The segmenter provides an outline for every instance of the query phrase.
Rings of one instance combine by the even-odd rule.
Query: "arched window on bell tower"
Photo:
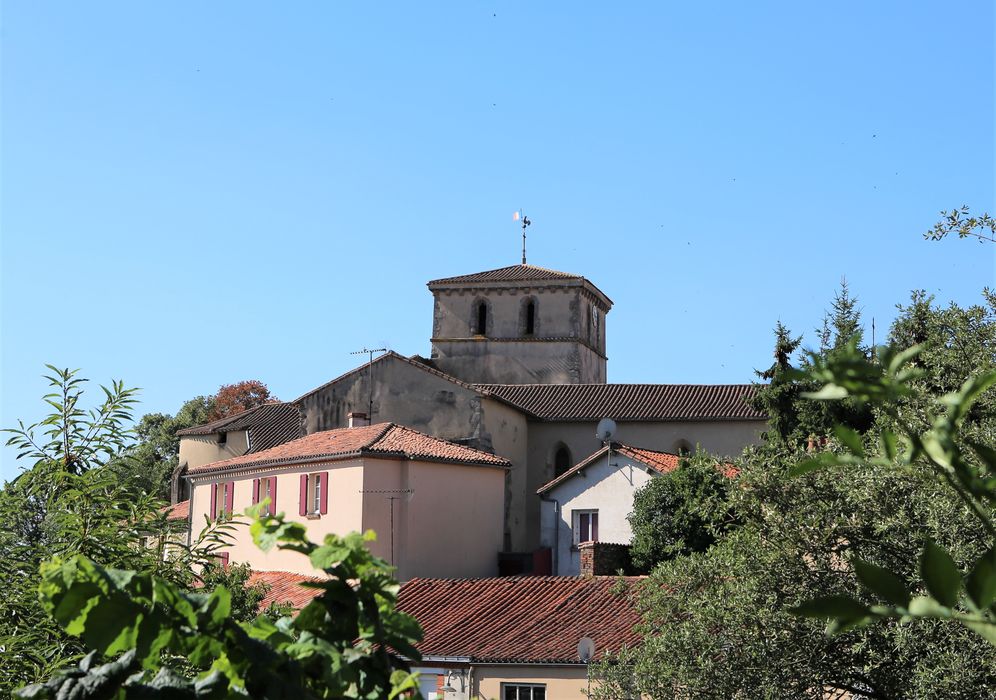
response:
[[[571,453],[568,447],[561,442],[556,449],[554,456],[554,468],[555,476],[559,476],[568,470],[573,466]]]
[[[488,309],[486,301],[481,300],[477,302],[475,312],[475,327],[474,331],[476,335],[487,335]]]
[[[521,332],[523,336],[532,336],[536,335],[537,327],[537,302],[535,298],[531,297],[522,300],[521,311]]]

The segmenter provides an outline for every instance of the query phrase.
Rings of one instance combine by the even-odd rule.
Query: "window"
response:
[[[590,308],[590,318],[589,333],[591,341],[593,344],[597,345],[599,340],[599,313],[597,308],[593,305]]]
[[[685,439],[680,439],[675,444],[674,449],[674,453],[680,456],[685,457],[689,456],[693,453],[693,449],[691,443]]]
[[[487,321],[488,309],[485,301],[482,300],[477,303],[476,312],[476,316],[475,335],[486,335],[487,331]]]
[[[571,454],[569,449],[565,445],[561,444],[556,450],[554,458],[555,476],[559,476],[568,470],[573,466]]]
[[[217,483],[211,485],[210,505],[210,512],[213,520],[222,520],[231,516],[233,510],[234,480],[229,482]]]
[[[315,516],[327,514],[329,483],[329,472],[320,472],[320,473],[302,474],[300,480],[299,514],[305,516]]]
[[[546,700],[546,688],[545,684],[514,684],[502,683],[502,700]]]
[[[572,512],[574,537],[574,544],[577,545],[586,542],[598,542],[598,510],[576,510]]]
[[[531,336],[535,334],[536,322],[536,302],[532,299],[530,299],[525,302],[524,313],[524,326],[523,331],[524,335]]]
[[[227,432],[220,432],[217,438],[217,442],[219,445],[223,445],[227,443]]]
[[[255,479],[253,485],[253,504],[260,503],[269,498],[269,502],[262,514],[275,515],[276,511],[277,477],[275,477],[260,479]]]

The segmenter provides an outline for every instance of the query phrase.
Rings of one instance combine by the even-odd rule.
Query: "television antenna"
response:
[[[595,654],[595,643],[590,637],[582,637],[579,642],[577,648],[579,658],[586,666],[586,672],[588,687],[588,691],[587,696],[590,697],[590,662]]]
[[[368,354],[368,408],[367,419],[369,424],[373,424],[372,407],[372,394],[373,390],[372,375],[372,370],[373,354],[377,352],[387,352],[388,348],[383,348],[369,349],[365,347],[357,351],[350,352],[350,355],[355,355]]]
[[[522,235],[522,265],[526,265],[526,229],[532,222],[523,214],[521,209],[513,213],[513,221],[521,221]]]
[[[614,466],[611,461],[612,442],[617,430],[617,426],[614,420],[607,418],[602,418],[596,426],[596,437],[607,449],[607,464],[610,468]]]

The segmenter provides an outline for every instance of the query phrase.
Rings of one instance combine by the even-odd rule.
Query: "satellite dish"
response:
[[[604,418],[597,424],[595,437],[602,442],[610,442],[615,435],[617,428],[615,421],[608,418]]]
[[[577,647],[578,655],[581,661],[586,664],[594,657],[595,651],[595,643],[590,637],[583,637],[579,642]]]

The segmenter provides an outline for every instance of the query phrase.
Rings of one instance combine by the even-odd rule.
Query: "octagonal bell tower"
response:
[[[578,275],[523,264],[489,271],[431,281],[427,284],[434,297],[432,361],[438,369],[466,382],[478,384],[573,384],[606,382],[606,316],[612,306],[611,300],[587,279]]]

